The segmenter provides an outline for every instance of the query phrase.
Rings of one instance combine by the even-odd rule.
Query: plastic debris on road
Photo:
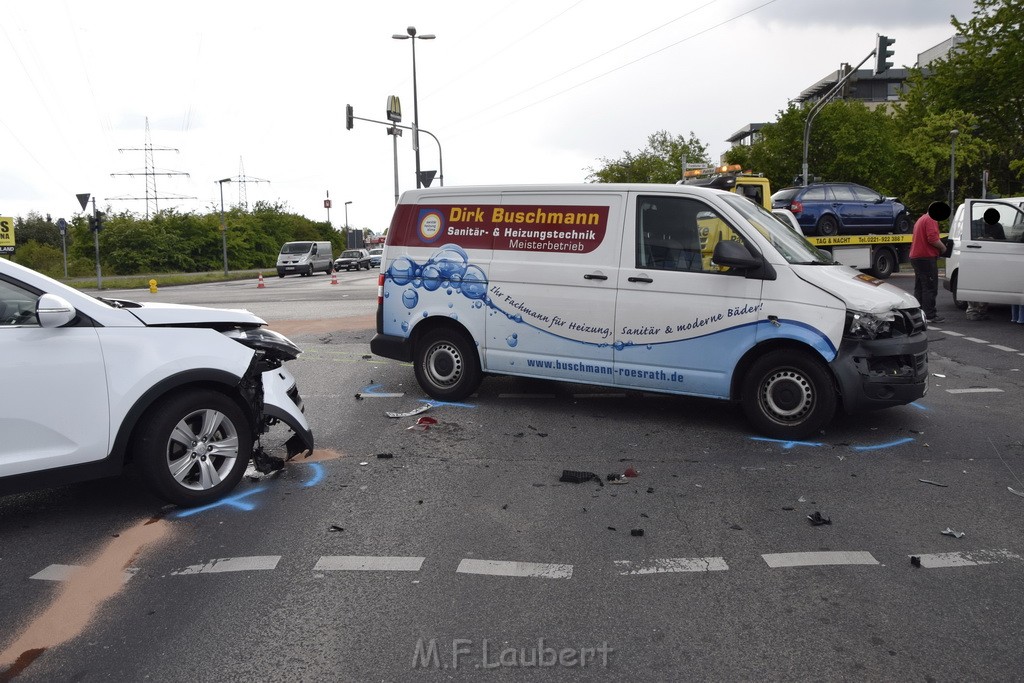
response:
[[[563,470],[562,474],[559,480],[560,482],[571,483],[584,483],[595,479],[599,485],[603,486],[601,479],[596,473],[592,472],[583,471]]]
[[[338,525],[334,524],[332,524],[328,529],[329,532],[343,532],[344,528]]]
[[[633,478],[638,476],[638,472],[631,466],[624,471],[623,476],[629,478]]]
[[[1009,491],[1015,495],[1019,496],[1024,497],[1024,493],[1021,492],[1016,490],[1011,487],[1007,487]]]
[[[910,559],[911,565],[917,567],[921,567],[921,558],[918,556],[911,556]]]
[[[636,528],[638,529],[632,529],[630,533],[631,533],[631,536],[636,537],[640,537],[644,536],[644,530],[640,528]]]
[[[607,483],[615,485],[620,485],[628,483],[627,479],[622,475],[616,473],[612,473],[607,475]]]
[[[394,458],[394,454],[390,453],[379,453],[375,456],[379,459],[390,459]]]
[[[438,421],[434,418],[427,416],[419,418],[415,424],[407,428],[407,430],[422,431],[429,430],[430,426],[438,424]]]
[[[813,526],[827,525],[832,525],[831,519],[821,515],[820,511],[816,511],[807,517]]]
[[[928,484],[939,487],[947,487],[949,486],[935,481],[924,479],[919,479],[919,483],[920,482]]]
[[[959,532],[955,531],[948,527],[940,533],[941,534],[953,537],[958,539],[963,537],[966,535],[965,532]]]
[[[430,409],[432,405],[425,404],[410,411],[400,413],[398,412],[385,412],[385,415],[390,418],[395,418],[410,417],[424,412]]]

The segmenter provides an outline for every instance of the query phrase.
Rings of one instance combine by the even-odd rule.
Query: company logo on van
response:
[[[608,206],[528,205],[463,205],[420,208],[416,214],[415,228],[407,222],[395,235],[392,244],[411,246],[433,243],[443,236],[445,242],[472,249],[574,253],[588,253],[594,251],[604,240],[608,222]]]
[[[430,243],[436,241],[443,231],[444,223],[444,218],[441,212],[433,209],[424,209],[420,211],[418,222],[418,228],[421,239],[426,243]]]

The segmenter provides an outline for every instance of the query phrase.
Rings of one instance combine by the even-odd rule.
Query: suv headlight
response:
[[[892,324],[896,315],[891,311],[881,314],[858,311],[847,311],[847,321],[846,334],[852,337],[867,340],[892,337]]]
[[[286,337],[272,330],[262,327],[256,328],[233,329],[222,332],[227,336],[255,350],[260,351],[278,360],[285,361],[294,359],[301,353],[301,349]]]

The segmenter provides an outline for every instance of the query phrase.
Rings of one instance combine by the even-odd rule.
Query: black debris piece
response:
[[[919,567],[921,567],[921,558],[918,556],[911,556],[910,561],[912,566]]]
[[[539,437],[546,437],[549,435],[546,433],[542,433],[538,432],[537,435]]]
[[[259,473],[266,474],[281,470],[284,466],[284,460],[278,457],[269,455],[261,446],[257,446],[253,451],[251,456],[254,467]]]
[[[823,516],[821,514],[818,510],[806,517],[814,526],[825,525],[831,525],[831,519]]]
[[[636,528],[638,529],[632,529],[630,533],[632,537],[640,537],[644,536],[644,530],[640,528]]]
[[[331,524],[328,530],[330,532],[343,532],[344,528],[338,525],[334,524]]]
[[[584,483],[593,480],[597,480],[597,482],[603,486],[603,483],[598,475],[594,472],[567,470],[563,470],[562,474],[559,480],[560,482],[569,483]]]
[[[363,400],[363,395],[362,397],[361,393],[356,393],[353,397],[357,400]]]
[[[372,355],[362,355],[362,359],[367,360],[372,358]]]
[[[654,488],[652,487],[648,487],[647,492],[648,493],[654,493]]]
[[[608,526],[607,529],[611,531],[616,531],[616,528],[611,526]]]
[[[379,453],[375,456],[379,459],[389,459],[394,458],[394,454],[390,453]]]
[[[418,503],[418,504],[422,505],[424,502],[423,500],[419,500]]]
[[[646,513],[640,513],[640,516],[644,518],[649,518],[649,515]]]
[[[794,507],[788,506],[783,506],[781,509],[785,511],[794,511],[795,509]]]
[[[947,487],[949,486],[935,481],[924,479],[919,479],[919,482],[928,484],[939,487]]]
[[[730,529],[735,530],[743,530],[743,527],[737,524],[734,524],[730,526]]]
[[[508,504],[504,504],[502,507],[503,510],[507,510],[508,508]]]

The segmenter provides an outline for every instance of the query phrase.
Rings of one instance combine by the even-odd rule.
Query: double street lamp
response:
[[[418,115],[418,101],[416,67],[416,53],[415,48],[416,40],[431,40],[437,37],[431,34],[418,35],[415,27],[411,26],[407,28],[407,35],[399,34],[393,34],[392,38],[398,40],[403,40],[410,39],[412,47],[413,81],[414,98],[413,96],[414,112],[412,125],[413,145],[415,157],[416,185],[417,189],[422,187],[420,176],[421,170],[420,161]]]
[[[222,237],[223,261],[224,273],[226,277],[228,274],[228,264],[226,240],[226,225],[224,215],[224,209],[223,186],[224,183],[232,182],[232,178],[227,178],[216,181],[219,185],[220,191],[220,217]]]

